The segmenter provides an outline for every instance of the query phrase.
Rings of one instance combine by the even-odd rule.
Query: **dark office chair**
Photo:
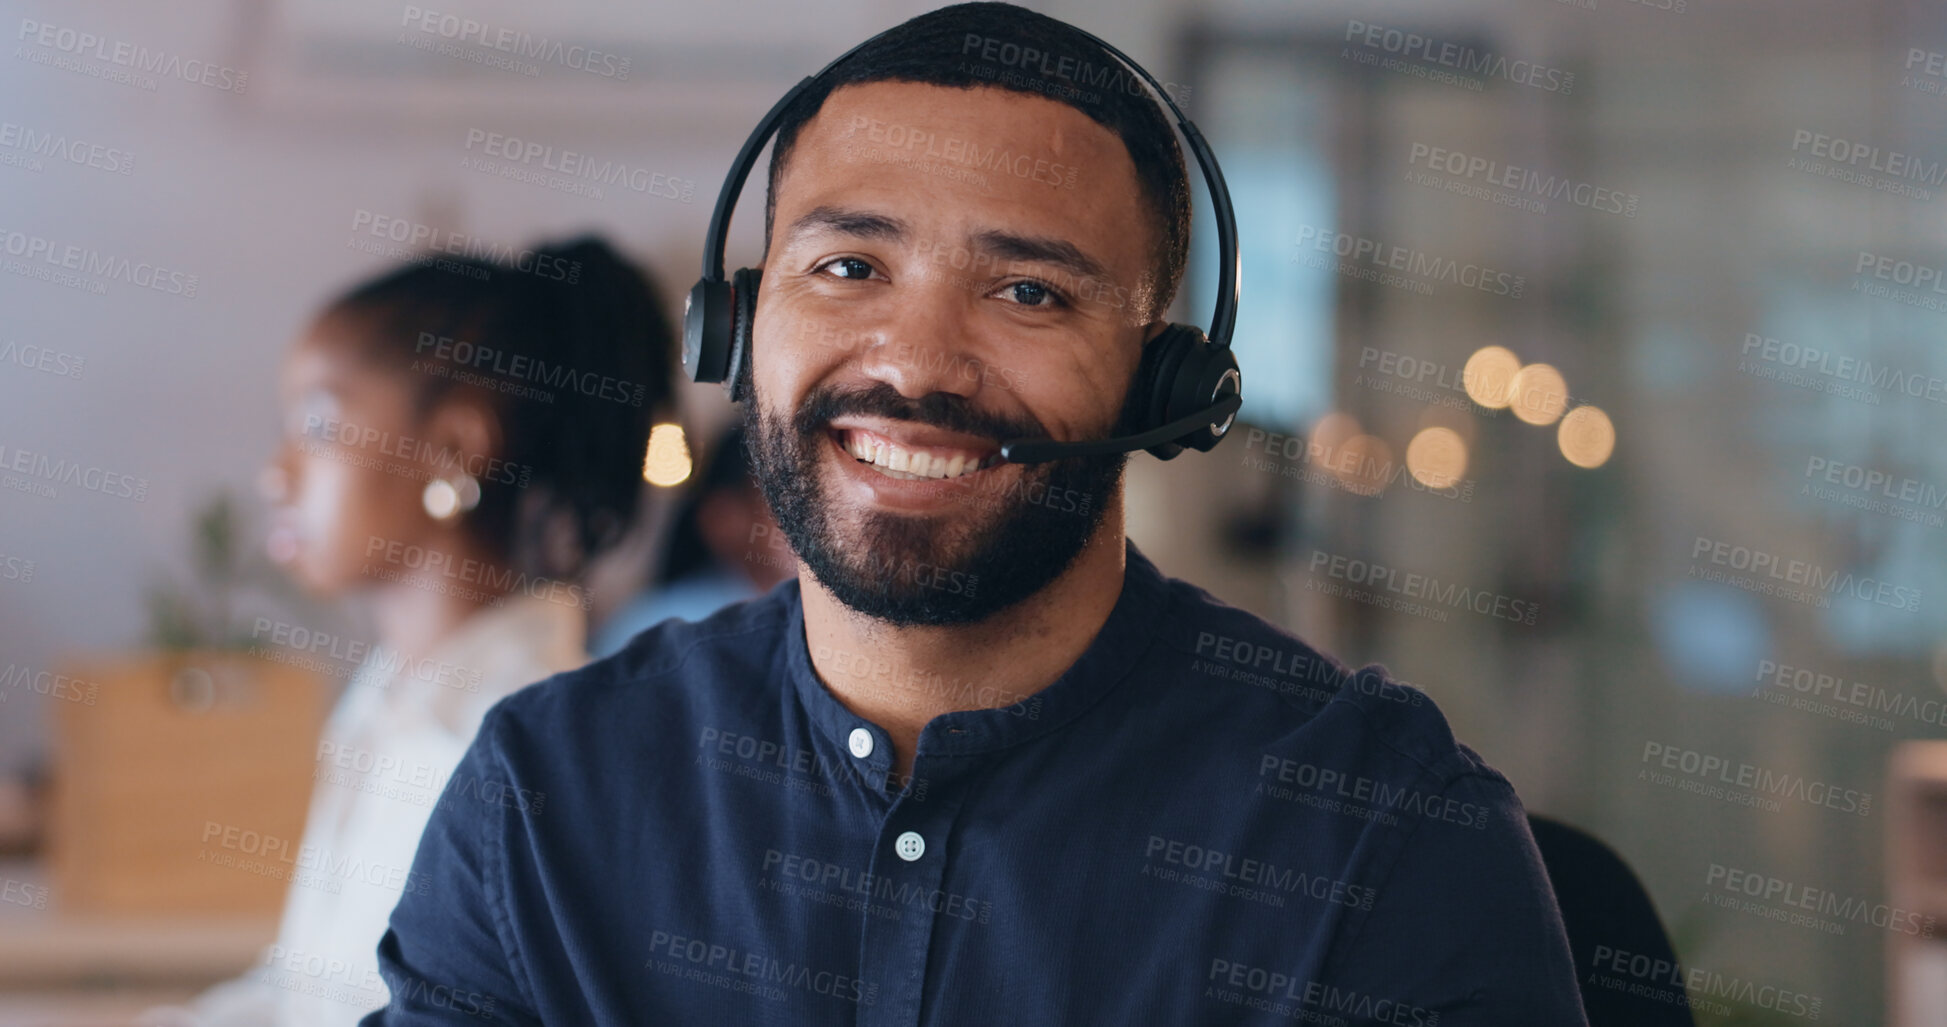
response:
[[[1590,1027],[1694,1027],[1695,1022],[1679,977],[1667,972],[1659,978],[1616,972],[1608,961],[1598,965],[1596,955],[1599,947],[1664,961],[1661,965],[1676,966],[1675,953],[1647,892],[1625,862],[1614,851],[1588,833],[1546,817],[1529,814],[1529,823],[1560,906]]]

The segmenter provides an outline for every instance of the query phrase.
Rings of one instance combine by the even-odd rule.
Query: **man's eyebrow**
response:
[[[1033,236],[997,229],[974,233],[971,239],[974,248],[992,255],[995,259],[1051,264],[1080,279],[1109,281],[1109,273],[1103,264],[1066,240],[1044,236]],[[806,212],[791,223],[785,234],[788,239],[807,232],[829,231],[856,237],[902,243],[910,237],[909,223],[895,216],[868,211],[822,205]]]
[[[830,231],[862,238],[878,239],[896,242],[904,241],[908,234],[908,224],[897,217],[865,211],[846,209],[827,205],[814,208],[793,221],[785,233],[788,238],[808,231]]]
[[[989,230],[974,234],[973,240],[977,248],[989,252],[1002,259],[1053,264],[1078,278],[1109,281],[1109,274],[1104,266],[1072,243],[1051,237],[1027,236],[999,230]]]

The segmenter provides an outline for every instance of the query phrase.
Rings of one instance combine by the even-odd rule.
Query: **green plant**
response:
[[[144,592],[148,617],[147,644],[169,652],[196,649],[243,649],[253,644],[250,624],[237,614],[248,592],[266,592],[288,604],[296,598],[289,582],[257,549],[239,545],[240,517],[234,500],[228,489],[219,489],[193,514],[190,547],[191,582],[185,584],[171,575],[151,583]]]

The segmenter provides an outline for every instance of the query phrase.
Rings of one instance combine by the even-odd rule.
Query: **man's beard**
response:
[[[898,626],[976,623],[1037,593],[1072,565],[1102,521],[1109,500],[1119,487],[1127,454],[1076,458],[1026,465],[1005,480],[1006,463],[977,473],[967,485],[967,504],[986,515],[971,522],[940,516],[865,509],[851,523],[836,523],[823,460],[833,449],[828,433],[831,420],[846,415],[878,416],[996,440],[1046,436],[1037,420],[1014,421],[976,411],[962,397],[936,392],[912,401],[884,381],[856,389],[815,388],[792,417],[770,416],[763,410],[747,380],[742,415],[746,454],[756,480],[797,557],[834,596],[851,609]],[[1127,403],[1112,432],[1128,422]]]

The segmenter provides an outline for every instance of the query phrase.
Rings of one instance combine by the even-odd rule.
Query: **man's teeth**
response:
[[[996,462],[998,454],[986,459],[976,458],[959,452],[947,458],[917,450],[910,450],[859,434],[847,434],[846,448],[855,458],[894,478],[911,479],[945,479],[958,477],[979,470]]]

